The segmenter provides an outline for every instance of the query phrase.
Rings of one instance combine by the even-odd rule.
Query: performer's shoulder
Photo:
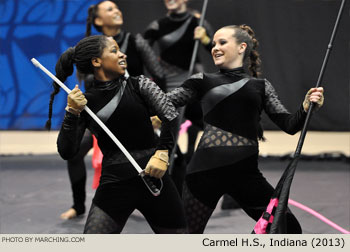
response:
[[[217,72],[205,73],[205,78],[209,79],[213,79],[222,78],[223,75],[222,74],[220,71],[215,71]]]
[[[255,83],[256,84],[264,86],[267,84],[265,83],[269,81],[268,80],[264,78],[260,78],[254,77],[249,76],[250,81]]]
[[[270,82],[265,78],[259,78],[251,77],[251,81],[254,85],[257,88],[261,90],[266,94],[267,93],[269,93],[274,92],[274,88]]]
[[[146,29],[147,30],[159,30],[159,24],[162,19],[157,19],[159,20],[154,20],[149,23]]]
[[[191,75],[189,79],[199,79],[197,80],[201,79],[204,79],[204,73],[202,72],[201,72]]]

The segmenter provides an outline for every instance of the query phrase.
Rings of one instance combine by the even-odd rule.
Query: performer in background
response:
[[[166,16],[150,23],[144,33],[144,38],[152,45],[157,44],[160,52],[160,62],[164,69],[167,80],[167,91],[168,91],[180,85],[184,79],[186,79],[190,65],[195,39],[199,39],[201,43],[210,53],[211,47],[211,40],[209,35],[207,35],[207,30],[211,35],[211,29],[208,23],[206,21],[203,28],[198,26],[199,22],[200,14],[194,11],[190,11],[187,7],[187,0],[164,0],[165,7],[167,8],[168,12]],[[203,67],[200,63],[197,56],[195,68],[195,72],[203,71]]]
[[[88,14],[86,26],[86,36],[91,36],[91,26],[93,25],[96,30],[108,36],[112,36],[120,46],[122,51],[128,56],[128,73],[133,76],[144,74],[146,69],[156,83],[163,88],[165,84],[164,74],[162,69],[153,50],[140,34],[134,35],[122,29],[123,23],[123,14],[114,1],[101,1],[95,5],[91,5],[88,10]],[[79,152],[71,159],[67,161],[68,172],[72,190],[73,200],[73,206],[59,216],[63,219],[70,219],[85,213],[86,185],[86,168],[84,158],[93,146],[93,140],[90,132],[87,130],[84,135]],[[86,91],[92,84],[93,76],[80,76],[84,81]],[[98,179],[98,174],[95,173],[94,180]],[[94,151],[98,152],[99,150],[95,148]]]
[[[198,26],[199,24],[200,14],[195,11],[189,10],[187,6],[188,0],[164,0],[165,6],[168,12],[165,17],[161,18],[150,23],[144,33],[144,38],[153,46],[157,45],[159,50],[160,58],[160,62],[165,72],[166,80],[166,91],[169,91],[181,85],[188,76],[188,72],[190,65],[192,54],[194,49],[195,39],[199,39],[202,44],[209,53],[211,49],[211,38],[210,40],[211,29],[209,24],[205,22],[203,27]],[[198,132],[203,129],[202,112],[199,104],[196,102],[187,105],[185,112],[185,117],[191,121],[192,125],[188,129],[188,147],[187,153],[184,157],[181,152],[177,147],[175,163],[175,167],[172,171],[172,176],[180,192],[182,191],[182,184],[185,173],[185,163],[190,160],[194,150]],[[203,71],[203,67],[197,56],[194,72]]]
[[[219,71],[212,74],[198,73],[183,83],[183,85],[167,94],[176,107],[184,106],[193,100],[201,101],[204,118],[205,128],[197,149],[188,166],[183,197],[186,217],[190,233],[203,233],[207,223],[221,196],[226,193],[232,196],[249,216],[257,221],[261,216],[269,202],[274,190],[258,169],[258,139],[263,139],[263,132],[260,123],[260,116],[263,109],[273,122],[277,124],[281,129],[290,134],[294,134],[302,128],[310,102],[315,102],[318,109],[323,103],[323,88],[312,88],[308,91],[302,104],[294,114],[289,113],[280,101],[272,84],[266,79],[259,79],[260,58],[257,50],[258,42],[252,29],[246,25],[223,27],[216,32],[213,38],[212,58]],[[287,214],[287,233],[301,233],[301,226],[290,210]]]
[[[139,32],[135,35],[122,29],[122,25],[124,24],[122,11],[120,10],[115,1],[102,1],[97,4],[89,7],[86,27],[86,36],[90,36],[91,32],[91,25],[93,25],[96,30],[104,34],[104,35],[113,37],[120,46],[121,51],[128,56],[128,73],[133,76],[144,74],[145,69],[149,72],[154,81],[163,88],[164,84],[164,72],[157,59],[157,57],[153,50]]]
[[[143,214],[155,233],[186,233],[186,227],[181,199],[172,181],[166,172],[168,164],[168,154],[174,143],[174,138],[170,129],[174,124],[175,119],[178,115],[175,108],[158,86],[151,80],[143,76],[131,77],[127,78],[124,76],[127,66],[125,54],[121,52],[118,45],[112,37],[99,35],[83,38],[74,48],[70,48],[62,54],[56,65],[56,77],[64,82],[73,72],[74,64],[81,74],[94,74],[93,85],[84,95],[77,86],[71,91],[68,97],[66,112],[57,141],[58,151],[63,159],[70,159],[79,151],[80,143],[86,127],[96,136],[103,155],[102,173],[99,186],[96,191],[83,233],[120,233],[131,213],[137,209]],[[91,110],[97,115],[120,141],[135,159],[141,167],[145,167],[145,173],[155,178],[162,178],[163,186],[160,196],[154,197],[149,191],[133,166],[110,138],[92,119],[83,109],[87,101]],[[162,120],[162,128],[159,142],[156,147],[153,128],[150,117],[156,115]],[[53,86],[58,89],[57,84]],[[53,95],[50,104],[52,105]]]

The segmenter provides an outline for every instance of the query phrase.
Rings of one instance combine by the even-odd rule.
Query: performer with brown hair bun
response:
[[[193,100],[200,100],[202,107],[205,125],[203,135],[187,169],[187,173],[183,198],[189,233],[203,233],[207,223],[220,198],[226,193],[232,196],[249,216],[257,221],[261,216],[269,202],[274,190],[258,169],[258,139],[263,139],[263,132],[260,123],[260,117],[262,110],[284,131],[290,134],[294,134],[302,128],[310,102],[316,103],[319,108],[323,103],[323,88],[311,88],[307,93],[303,102],[294,114],[290,114],[280,101],[275,90],[270,82],[265,79],[259,79],[259,68],[261,63],[257,49],[258,42],[252,29],[246,25],[227,26],[220,29],[214,34],[212,53],[213,60],[219,71],[212,74],[198,73],[183,83],[183,85],[167,94],[177,108]],[[292,213],[287,212],[287,233],[301,233],[301,228],[297,220]]]

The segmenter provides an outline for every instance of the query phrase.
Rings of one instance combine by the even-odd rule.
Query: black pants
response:
[[[139,210],[143,215],[155,233],[187,233],[186,224],[183,207],[180,197],[173,182],[167,172],[162,178],[163,184],[163,188],[159,196],[153,196],[147,188],[140,177],[136,177],[118,182],[110,183],[101,183],[96,192],[85,226],[84,233],[93,233],[97,234],[106,233],[121,233],[128,218],[135,209]]]
[[[85,205],[86,193],[85,189],[86,185],[86,168],[84,160],[85,157],[89,151],[93,146],[93,139],[90,131],[86,130],[84,134],[83,138],[81,142],[79,152],[71,159],[67,161],[67,165],[69,177],[71,185],[73,198],[73,204],[72,208],[75,209],[78,215],[85,213]]]
[[[226,193],[233,197],[240,205],[245,212],[252,218],[257,221],[260,217],[268,204],[273,193],[274,189],[266,180],[257,167],[257,155],[243,160],[232,165],[187,175],[184,190],[183,197],[186,217],[189,230],[189,233],[203,233],[209,219],[222,195]],[[287,218],[287,233],[301,233],[301,227],[294,215],[288,209]]]

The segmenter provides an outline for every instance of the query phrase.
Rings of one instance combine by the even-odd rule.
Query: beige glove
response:
[[[206,32],[206,29],[205,28],[201,26],[197,26],[194,31],[194,39],[199,39],[203,45],[208,45],[210,43],[210,39]]]
[[[315,109],[317,110],[322,106],[324,102],[324,98],[323,93],[324,91],[322,87],[318,87],[320,88],[311,88],[307,93],[304,100],[303,105],[304,111],[307,112],[309,108],[310,104],[310,102],[314,102],[316,105]]]
[[[168,154],[168,150],[157,150],[153,156],[150,159],[145,169],[145,174],[157,178],[161,178],[165,173],[168,167],[168,163],[169,159]]]
[[[162,122],[158,117],[159,116],[155,116],[151,117],[151,119],[152,125],[154,130],[160,129]]]
[[[87,103],[87,101],[85,97],[81,91],[78,87],[78,85],[76,85],[74,89],[69,93],[67,100],[67,105],[65,109],[67,111],[76,115],[79,115],[84,108]]]

